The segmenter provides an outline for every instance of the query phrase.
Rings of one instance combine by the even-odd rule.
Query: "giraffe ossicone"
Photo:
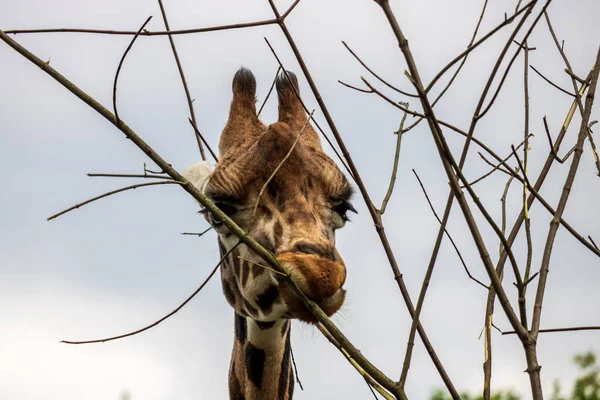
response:
[[[259,121],[256,111],[256,83],[253,73],[242,67],[235,75],[232,84],[233,96],[228,120],[219,140],[220,159],[213,170],[206,161],[190,165],[182,174],[189,180],[242,228],[264,247],[271,252],[292,277],[304,294],[319,304],[327,315],[333,315],[342,306],[345,296],[346,267],[335,246],[335,231],[344,226],[349,211],[355,211],[350,202],[352,188],[342,172],[322,150],[319,137],[307,120],[308,116],[298,96],[299,88],[295,75],[290,72],[280,74],[276,81],[279,109],[278,121],[268,126]],[[317,321],[293,291],[288,278],[267,268],[264,261],[243,244],[216,218],[206,212],[205,217],[218,234],[219,249],[222,255],[237,245],[221,266],[221,283],[226,300],[234,309],[235,336],[229,375],[229,391],[231,400],[283,400],[293,398],[294,377],[290,361],[290,319],[296,319],[311,323]]]

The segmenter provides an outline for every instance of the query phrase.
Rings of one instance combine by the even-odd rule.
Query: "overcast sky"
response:
[[[233,338],[232,313],[215,278],[187,307],[161,325],[138,336],[104,344],[73,346],[58,343],[61,339],[83,340],[115,335],[137,329],[171,311],[196,288],[219,259],[214,232],[200,238],[181,236],[179,232],[204,230],[207,226],[194,201],[176,186],[144,188],[114,196],[47,222],[48,215],[109,190],[134,183],[130,180],[86,177],[87,172],[140,173],[147,158],[109,123],[2,42],[0,54],[0,238],[0,399],[116,400],[124,390],[135,400],[227,398],[227,370]],[[371,0],[302,1],[287,22],[377,205],[387,189],[400,113],[374,96],[351,91],[338,85],[337,79],[360,85],[360,75],[369,76],[341,45],[343,39],[376,70],[403,89],[410,90],[401,54],[379,7]],[[338,247],[348,266],[348,301],[334,321],[374,364],[396,380],[400,374],[410,320],[363,202],[357,197],[355,204],[360,213],[338,235]],[[259,101],[263,101],[277,67],[262,37],[268,37],[290,70],[300,71],[278,27],[268,27],[180,36],[176,40],[194,101],[199,127],[215,149],[229,109],[232,75],[243,64],[257,76]],[[120,76],[118,99],[120,117],[180,171],[199,157],[188,118],[186,101],[166,37],[140,37],[127,59]],[[482,390],[483,341],[477,339],[483,327],[486,291],[468,279],[452,247],[444,241],[422,315],[423,325],[458,390]],[[439,213],[443,211],[448,191],[447,181],[425,123],[404,137],[396,189],[384,218],[387,233],[415,303],[438,227],[410,170],[418,170]],[[425,82],[467,45],[483,4],[483,0],[427,1],[391,1]],[[0,0],[0,29],[71,27],[136,30],[149,15],[154,15],[148,30],[163,30],[158,4],[153,1]],[[541,328],[600,324],[600,261],[561,228],[552,259]],[[131,37],[75,34],[17,35],[16,39],[110,109],[114,71]],[[304,391],[297,390],[296,399],[365,399],[372,395],[348,362],[313,327],[296,323],[292,343]],[[600,4],[597,0],[555,1],[548,10],[577,75],[586,76],[595,58],[600,39]],[[437,107],[438,117],[466,129],[484,83],[513,24],[474,53],[451,90]],[[267,1],[164,1],[173,30],[272,18]],[[522,61],[520,57],[492,111],[480,122],[477,135],[504,156],[523,135]],[[570,359],[577,352],[600,349],[600,332],[541,335],[538,344],[545,394],[550,394],[553,379],[559,378],[567,388],[577,374]],[[572,100],[531,74],[531,175],[536,176],[549,150],[540,119],[546,114],[555,137]],[[600,178],[596,176],[588,142],[564,218],[586,236],[591,234],[600,244]],[[510,388],[530,398],[524,355],[518,338],[494,333],[494,389]],[[569,91],[572,86],[543,20],[530,40],[532,64]],[[411,399],[424,399],[442,383],[420,341],[416,345],[406,390]],[[474,275],[487,282],[485,272],[457,207],[448,226]],[[497,174],[474,187],[498,222],[505,176]],[[534,269],[538,269],[550,217],[537,203],[533,209]],[[484,34],[513,12],[516,1],[491,1],[480,31]],[[556,167],[541,193],[553,204],[557,203],[569,163]],[[467,164],[469,178],[475,178],[488,169],[473,151]],[[509,204],[509,225],[518,213],[521,188],[513,182]],[[497,259],[498,240],[478,217],[492,256]],[[276,102],[270,100],[262,118],[268,124],[276,119]],[[575,142],[580,118],[574,119],[563,150]],[[301,78],[302,90],[309,109],[318,106]],[[499,307],[494,322],[505,331],[510,328]],[[455,153],[463,141],[446,132]],[[515,246],[520,263],[524,264],[524,245]],[[507,291],[516,306],[516,289],[507,283]],[[591,119],[600,119],[598,103]],[[388,91],[398,102],[408,99]],[[282,10],[291,2],[277,1]]]

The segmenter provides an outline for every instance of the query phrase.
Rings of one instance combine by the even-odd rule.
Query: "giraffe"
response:
[[[304,294],[318,303],[328,316],[333,315],[344,303],[346,271],[345,264],[335,247],[335,231],[344,226],[349,211],[356,212],[350,203],[352,188],[342,172],[322,150],[319,137],[307,120],[305,110],[297,95],[299,91],[297,78],[290,72],[279,74],[276,80],[278,99],[278,121],[266,127],[259,119],[256,110],[256,81],[251,71],[242,67],[233,78],[233,96],[228,119],[219,141],[220,159],[212,172],[206,161],[193,164],[184,170],[184,175],[225,213],[271,253],[291,275]],[[290,360],[290,320],[295,319],[310,323],[317,321],[296,296],[287,277],[266,268],[262,260],[243,244],[213,215],[205,212],[205,217],[218,234],[218,245],[222,256],[231,251],[220,267],[222,287],[225,298],[234,310],[234,341],[228,381],[230,400],[287,400],[293,398],[294,378]]]

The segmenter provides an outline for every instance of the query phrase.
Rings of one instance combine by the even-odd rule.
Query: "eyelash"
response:
[[[237,209],[233,205],[226,203],[216,202],[215,205],[225,214],[230,217],[236,213]],[[222,221],[218,220],[215,216],[211,214],[209,208],[204,208],[199,211],[200,214],[205,215],[211,224],[216,227],[222,225]]]
[[[350,211],[354,213],[357,213],[356,209],[355,209],[349,201],[345,200],[331,208],[333,209],[332,210],[338,214],[342,219],[344,221],[348,221],[350,220],[348,216],[347,217],[347,212]]]

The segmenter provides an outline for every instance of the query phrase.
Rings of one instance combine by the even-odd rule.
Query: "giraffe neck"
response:
[[[229,391],[231,400],[291,400],[294,387],[294,377],[290,357],[291,352],[290,341],[290,320],[282,319],[272,322],[262,322],[235,314],[234,320],[235,336],[229,375]]]

